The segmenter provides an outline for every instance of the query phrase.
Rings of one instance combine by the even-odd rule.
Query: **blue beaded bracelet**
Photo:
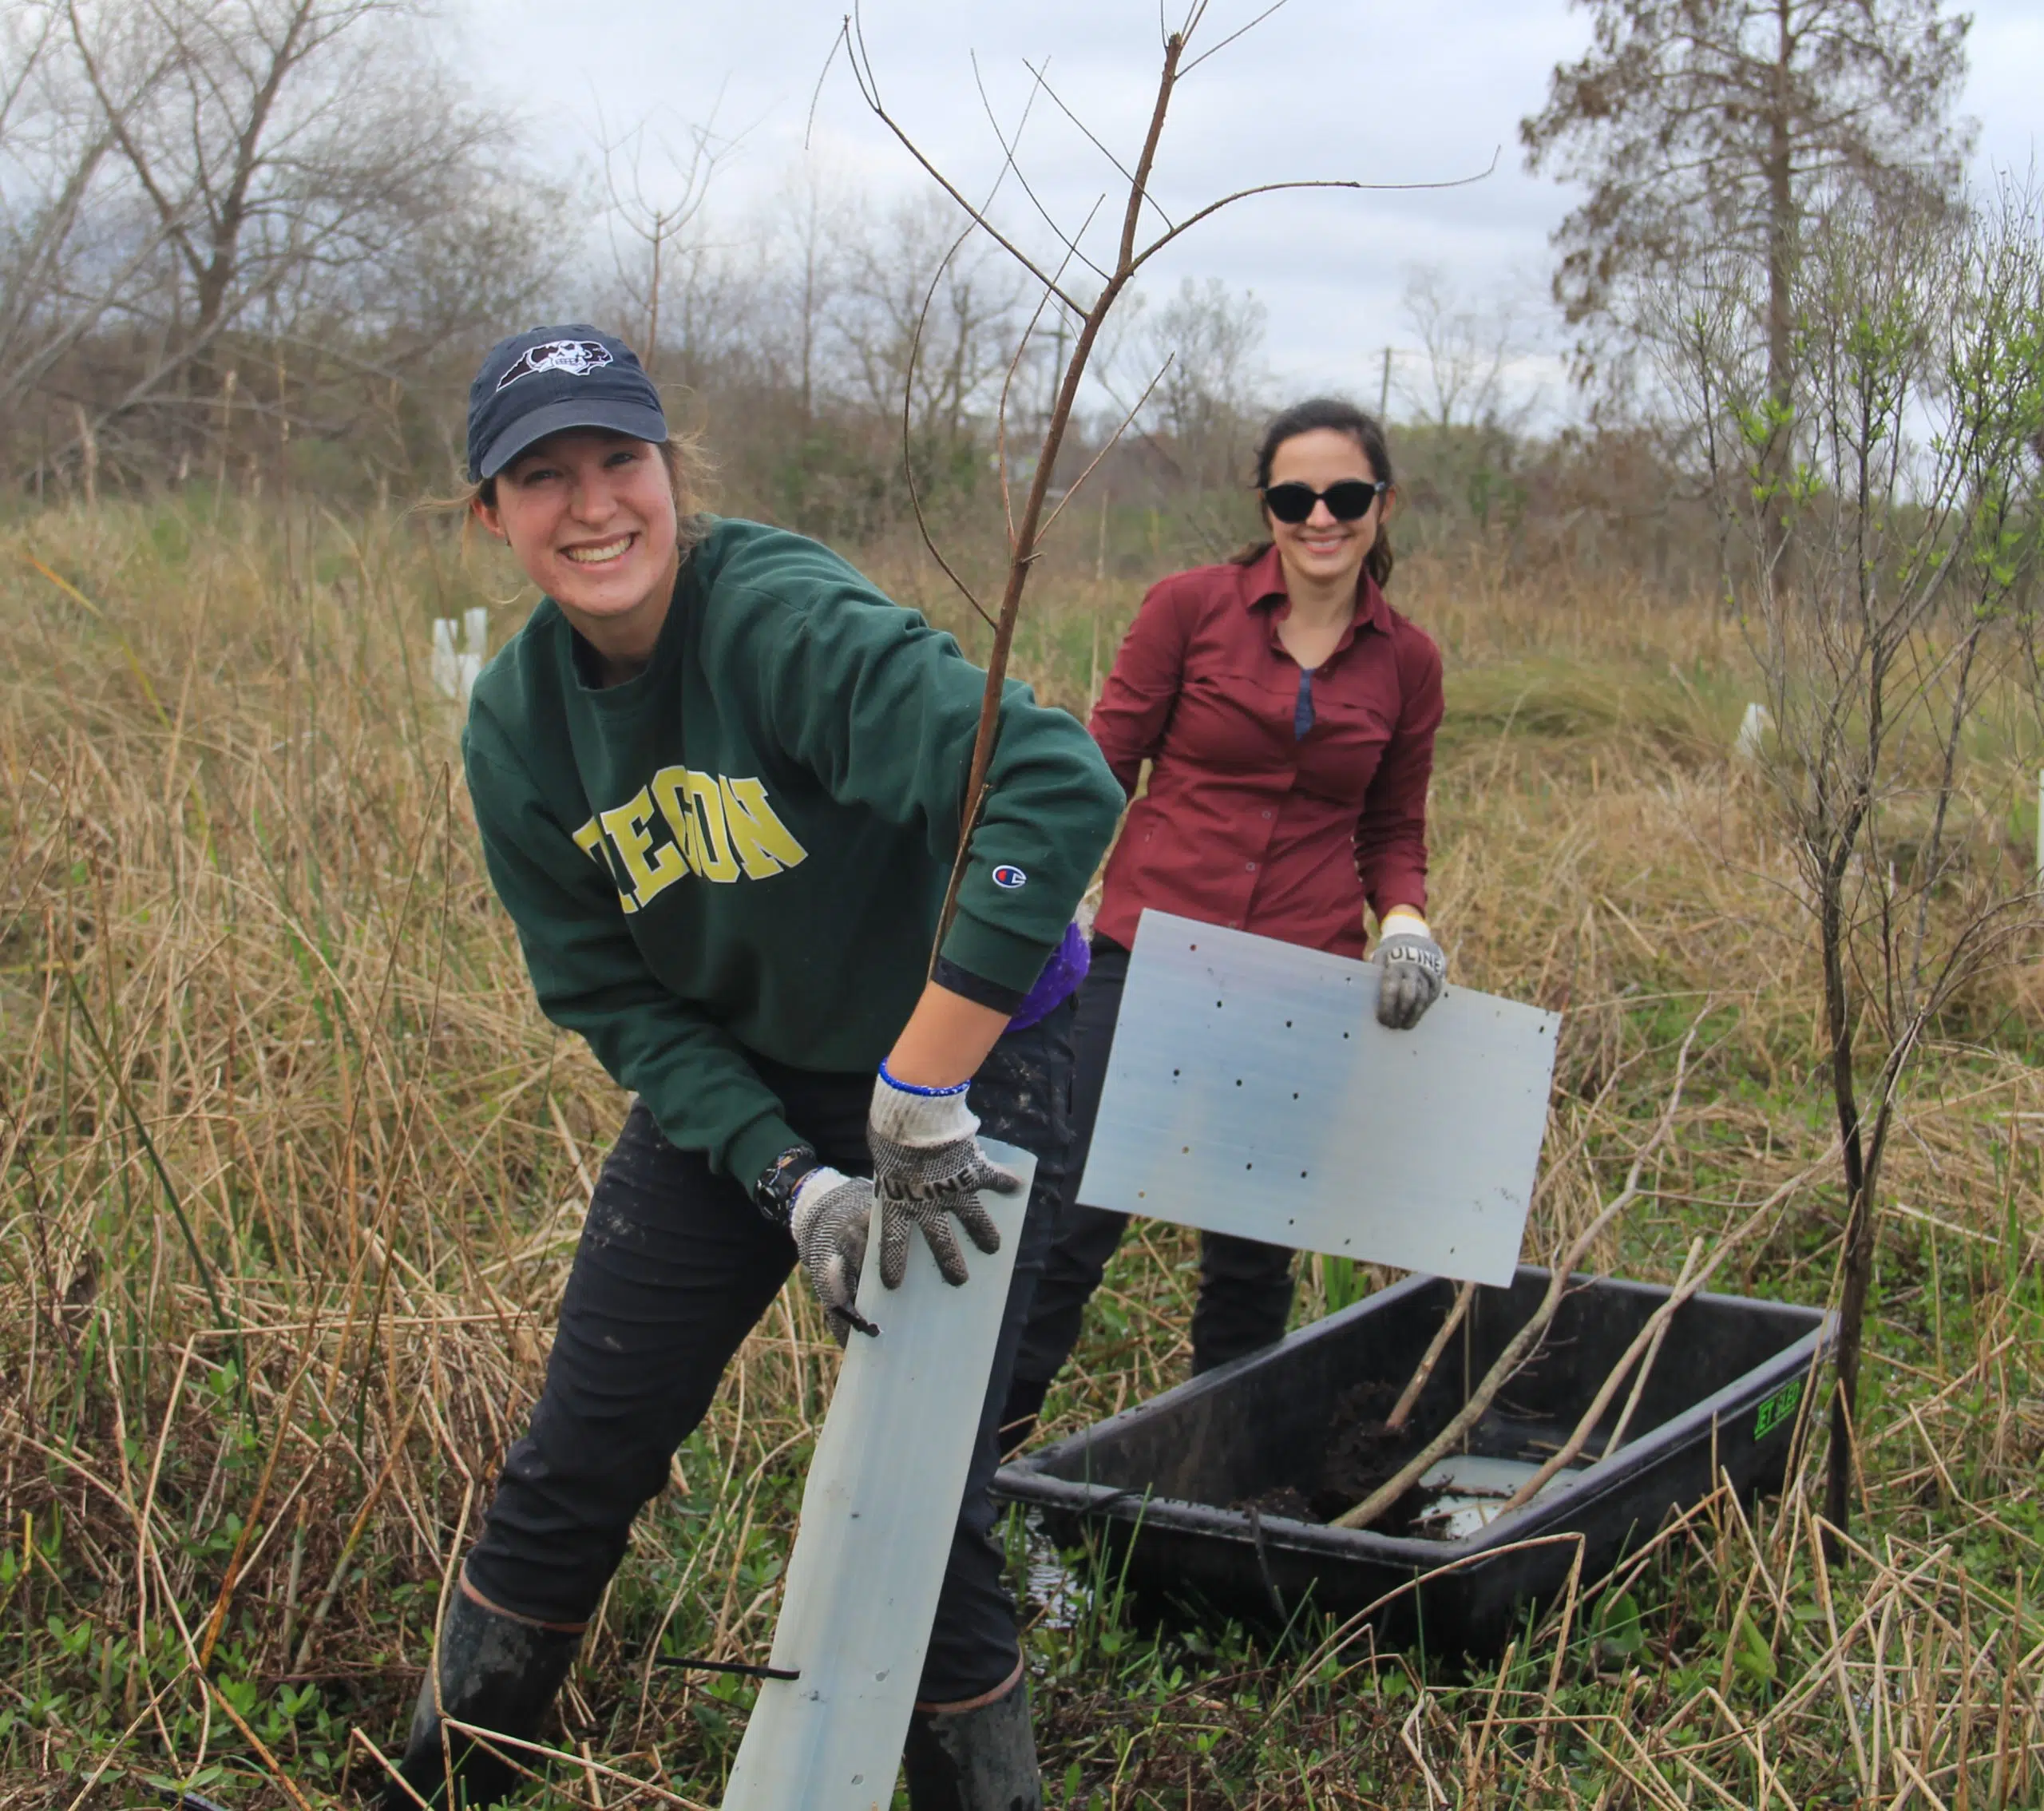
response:
[[[909,1084],[899,1080],[890,1073],[884,1058],[879,1066],[878,1073],[881,1080],[896,1090],[915,1096],[929,1098],[953,1097],[964,1094],[969,1088],[970,1079],[948,1087],[934,1088]]]

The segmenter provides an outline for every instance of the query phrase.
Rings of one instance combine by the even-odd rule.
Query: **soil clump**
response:
[[[1330,1523],[1375,1492],[1420,1450],[1426,1435],[1411,1419],[1398,1429],[1389,1427],[1385,1421],[1400,1392],[1387,1382],[1373,1380],[1359,1383],[1337,1398],[1329,1414],[1317,1464],[1303,1476],[1265,1491],[1232,1508],[1254,1508],[1263,1515],[1326,1524]],[[1372,1525],[1384,1534],[1407,1533],[1438,1492],[1409,1490]]]

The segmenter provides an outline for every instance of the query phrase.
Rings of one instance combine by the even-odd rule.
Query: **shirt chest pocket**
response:
[[[1292,767],[1297,750],[1294,723],[1298,676],[1296,670],[1251,678],[1238,675],[1189,677],[1185,682],[1167,743],[1165,754],[1213,771],[1253,771]]]
[[[1300,785],[1317,794],[1360,807],[1396,731],[1395,719],[1381,700],[1330,696],[1331,687],[1315,686],[1314,730],[1298,751]]]

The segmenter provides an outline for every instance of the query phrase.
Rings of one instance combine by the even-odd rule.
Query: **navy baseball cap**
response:
[[[669,437],[658,392],[632,350],[624,343],[584,323],[533,329],[500,341],[485,358],[470,389],[467,433],[468,472],[472,482],[493,478],[525,450],[548,435],[572,428],[603,428],[657,445]]]

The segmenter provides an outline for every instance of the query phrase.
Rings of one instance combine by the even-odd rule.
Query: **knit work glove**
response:
[[[966,1084],[938,1092],[896,1084],[883,1068],[874,1087],[867,1138],[874,1168],[873,1192],[881,1211],[881,1276],[887,1289],[899,1287],[906,1272],[911,1226],[920,1228],[946,1282],[956,1286],[967,1281],[968,1270],[949,1220],[955,1215],[980,1252],[991,1254],[1000,1250],[1000,1234],[977,1196],[982,1188],[1011,1194],[1021,1187],[1020,1178],[987,1159],[976,1140],[979,1122],[965,1104]]]
[[[1381,975],[1377,1012],[1378,1022],[1390,1029],[1412,1029],[1443,993],[1447,964],[1444,952],[1431,935],[1424,921],[1411,913],[1392,913],[1383,926],[1384,934],[1373,956]]]
[[[853,1329],[873,1335],[878,1330],[860,1314],[855,1305],[867,1243],[874,1191],[873,1183],[863,1179],[849,1178],[829,1167],[818,1167],[803,1178],[794,1196],[790,1226],[803,1271],[825,1314],[831,1331],[842,1347]]]

